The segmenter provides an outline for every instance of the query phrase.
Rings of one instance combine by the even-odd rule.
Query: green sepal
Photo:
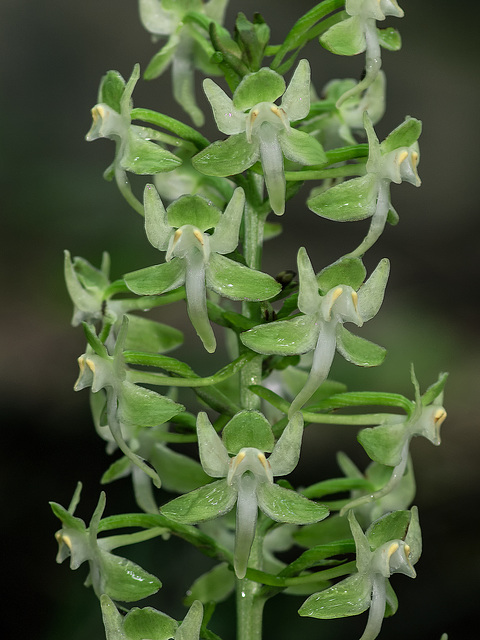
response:
[[[370,577],[367,575],[357,573],[341,581],[335,585],[323,591],[314,594],[305,601],[299,610],[299,615],[312,617],[320,619],[330,619],[346,617],[361,614],[369,608],[371,600],[371,591],[372,585]]]
[[[146,80],[151,80],[160,76],[166,69],[171,62],[179,43],[179,36],[174,32],[169,38],[162,48],[153,56],[143,74]]]
[[[363,322],[366,322],[374,317],[378,312],[383,302],[385,290],[390,272],[390,262],[387,258],[383,258],[379,263],[368,279],[359,291],[358,300],[358,310]]]
[[[234,106],[238,109],[243,111],[259,103],[264,102],[272,103],[284,93],[286,85],[283,77],[268,67],[264,67],[258,71],[244,77],[236,89],[232,98]]]
[[[125,275],[124,280],[130,290],[139,295],[155,295],[169,291],[177,288],[184,284],[185,280],[185,265],[183,260],[179,258],[173,258],[169,262],[145,268]]]
[[[69,528],[72,528],[77,531],[84,533],[86,529],[85,524],[80,518],[73,516],[73,514],[65,509],[62,505],[54,502],[50,502],[51,508],[56,517],[60,519],[63,525]]]
[[[204,149],[192,158],[192,166],[204,175],[223,177],[239,174],[254,164],[259,159],[259,147],[253,140],[251,144],[247,141],[245,133],[240,133],[231,136],[225,140],[215,142]]]
[[[392,131],[380,145],[380,149],[383,155],[402,147],[409,147],[415,143],[421,135],[422,127],[422,122],[419,120],[408,116],[403,122]]]
[[[253,411],[246,410],[238,413],[231,419],[225,427],[222,434],[222,440],[229,454],[237,455],[241,449],[247,447],[252,447],[264,452],[271,452],[275,444],[275,440],[269,421],[258,411]]]
[[[360,177],[351,179],[335,186],[311,198],[307,202],[308,208],[318,215],[327,219],[342,222],[362,220],[372,216],[375,211],[378,191],[376,175],[372,173]]]
[[[218,603],[222,602],[228,598],[234,590],[235,586],[235,576],[227,563],[220,563],[207,572],[196,579],[188,590],[188,595],[184,598],[183,603],[188,606],[192,604],[194,600],[198,600],[206,605],[211,602]]]
[[[109,467],[104,473],[101,478],[101,484],[107,484],[125,476],[130,472],[132,463],[130,459],[126,456],[122,456],[122,457],[113,462]]]
[[[320,44],[329,51],[335,54],[340,55],[349,56],[356,55],[365,51],[366,45],[366,41],[365,34],[361,19],[356,15],[333,25],[320,38]]]
[[[436,382],[429,386],[425,393],[423,395],[421,399],[423,406],[427,406],[433,403],[437,398],[442,393],[446,383],[448,377],[448,373],[442,373]]]
[[[361,259],[357,258],[350,258],[346,257],[341,259],[334,263],[324,268],[317,276],[318,286],[323,294],[327,293],[330,289],[343,284],[348,285],[355,290],[359,289],[365,278],[366,274],[366,270]]]
[[[157,443],[152,449],[149,456],[149,461],[154,467],[161,478],[163,489],[180,493],[186,493],[196,489],[204,485],[210,481],[210,477],[204,472],[200,464],[195,460],[188,456],[179,453],[162,444]]]
[[[167,209],[168,222],[171,227],[178,228],[184,225],[192,225],[203,232],[216,226],[220,219],[221,213],[219,209],[210,201],[199,195],[191,195],[187,194],[182,196],[170,204]]]
[[[391,51],[397,51],[401,49],[402,44],[401,35],[394,27],[388,27],[383,29],[377,29],[379,44],[384,48]]]
[[[138,175],[149,175],[172,170],[182,164],[181,159],[172,153],[156,144],[143,138],[137,132],[134,124],[128,129],[128,141],[120,162],[121,168]]]
[[[387,578],[386,583],[386,604],[384,617],[390,617],[395,614],[398,609],[398,599],[393,589],[389,580]]]
[[[315,330],[315,326],[317,321],[315,316],[311,315],[307,316],[303,315],[293,319],[269,323],[255,327],[247,332],[243,333],[240,337],[244,345],[256,352],[269,355],[295,355],[305,353],[314,349],[317,341],[317,334]]]
[[[369,457],[376,462],[390,466],[395,466],[399,464],[402,458],[402,453],[406,440],[405,424],[402,422],[397,424],[387,425],[382,425],[375,427],[367,428],[360,431],[357,438]]]
[[[372,551],[377,549],[384,544],[393,540],[404,540],[407,533],[411,518],[411,512],[407,510],[398,510],[383,516],[377,520],[369,527],[365,533]]]
[[[266,482],[260,482],[257,487],[257,494],[259,506],[266,515],[275,521],[301,525],[308,524],[319,521],[325,518],[329,515],[329,509],[324,505],[316,503],[293,491],[282,487],[277,484]]]
[[[147,572],[135,563],[129,560],[114,555],[104,551],[100,551],[98,562],[99,562],[102,572],[100,579],[100,585],[101,593],[105,593],[110,596],[113,600],[128,602],[136,601],[152,595],[158,591],[162,585],[159,579]]]
[[[175,635],[175,640],[199,640],[200,636],[200,631],[203,619],[203,605],[197,600],[192,603],[192,604],[184,619],[180,624]]]
[[[206,281],[207,287],[225,297],[235,300],[243,300],[260,301],[269,299],[280,293],[281,285],[274,278],[262,272],[254,270],[217,253],[212,253],[206,269]]]
[[[290,128],[290,131],[281,130],[278,135],[282,150],[286,158],[294,162],[304,165],[319,165],[326,164],[328,160],[323,148],[319,141],[314,137],[305,132]]]
[[[185,524],[193,524],[209,520],[223,515],[232,509],[237,499],[237,492],[223,479],[209,484],[177,498],[163,506],[160,510],[162,514],[173,521]]]
[[[183,333],[177,329],[153,320],[131,314],[127,314],[129,320],[127,336],[125,344],[125,349],[130,350],[141,351],[153,353],[165,353],[179,346],[183,343]]]
[[[117,70],[110,70],[102,77],[99,88],[98,94],[97,103],[105,103],[119,114],[121,111],[121,101],[125,88],[125,80]]]
[[[390,225],[395,226],[398,224],[399,220],[399,216],[394,207],[390,204],[389,210],[387,214],[387,221]]]
[[[149,637],[153,640],[166,640],[174,637],[179,624],[171,617],[151,607],[140,608],[133,608],[125,617],[123,623],[124,630],[128,640],[142,640]],[[114,640],[109,638],[107,636],[107,640]]]
[[[123,628],[123,617],[119,612],[116,606],[108,595],[101,593],[100,600],[102,612],[102,617],[105,630],[106,640],[128,640]]]
[[[118,414],[120,421],[138,427],[154,426],[165,422],[186,409],[183,405],[178,404],[169,398],[161,395],[151,390],[136,385],[125,380],[122,384],[122,389],[121,400],[119,404]]]
[[[340,323],[337,327],[337,341],[336,345],[339,352],[348,362],[351,362],[358,366],[368,367],[377,366],[381,364],[385,358],[386,354],[386,349],[367,340],[353,334],[349,331]]]

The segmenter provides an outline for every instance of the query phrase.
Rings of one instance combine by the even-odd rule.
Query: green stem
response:
[[[295,181],[316,180],[341,177],[358,176],[363,176],[366,172],[365,165],[353,164],[318,170],[314,169],[294,171],[285,171],[285,177],[287,181]]]
[[[244,218],[244,232],[243,249],[246,262],[250,268],[259,270],[261,265],[263,242],[264,218],[259,215],[255,204],[262,203],[263,177],[250,172]],[[241,406],[245,409],[256,410],[260,409],[260,399],[248,389],[251,384],[261,384],[262,376],[262,356],[257,355],[240,371],[240,398]],[[242,305],[242,314],[248,318],[259,320],[259,303],[245,302]],[[239,349],[244,349],[242,344]]]
[[[237,624],[237,640],[262,640],[262,626],[263,610],[265,602],[265,598],[260,596],[260,592],[263,584],[244,578],[236,580]],[[250,554],[249,565],[252,569],[260,570],[262,563],[262,557],[263,535],[260,535],[257,528],[257,534],[254,540]]]

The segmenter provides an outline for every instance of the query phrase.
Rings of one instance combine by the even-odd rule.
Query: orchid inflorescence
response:
[[[100,600],[107,640],[219,640],[209,627],[214,608],[237,589],[238,640],[260,640],[263,605],[278,592],[308,597],[298,610],[301,617],[338,618],[370,612],[362,640],[375,640],[385,616],[395,613],[398,604],[389,579],[398,572],[414,578],[421,545],[411,441],[420,435],[439,445],[446,373],[422,394],[412,366],[413,400],[392,392],[348,391],[344,384],[330,378],[337,351],[347,362],[362,367],[379,366],[387,350],[350,330],[350,324],[360,329],[380,312],[390,271],[390,260],[382,257],[373,268],[363,258],[380,238],[387,222],[395,225],[399,218],[391,202],[390,183],[421,185],[418,174],[420,121],[409,116],[380,143],[374,128],[384,115],[386,83],[379,48],[400,49],[400,36],[394,28],[377,26],[387,18],[404,16],[395,0],[323,0],[297,21],[281,45],[270,45],[270,29],[260,14],[238,16],[233,35],[223,26],[227,0],[139,0],[140,21],[155,41],[165,38],[143,74],[146,79],[158,78],[171,66],[174,98],[197,128],[206,120],[195,92],[195,72],[204,73],[203,91],[218,131],[212,142],[191,125],[164,113],[133,106],[132,95],[141,73],[137,64],[126,82],[118,71],[109,71],[102,80],[87,141],[106,138],[115,142],[114,161],[103,175],[114,180],[127,203],[142,216],[146,237],[162,258],[111,281],[109,254],[104,254],[100,268],[65,251],[65,279],[74,309],[72,323],[83,327],[88,345],[78,360],[80,372],[74,390],[89,389],[94,424],[110,455],[120,452],[101,479],[105,484],[131,476],[139,512],[103,517],[106,497],[103,492],[88,526],[74,514],[81,494],[79,486],[68,509],[51,503],[63,526],[57,534],[59,563],[69,557],[72,570],[88,563],[87,582]],[[275,277],[261,271],[263,241],[282,232],[279,216],[299,216],[291,199],[310,181],[306,204],[316,216],[339,222],[370,221],[366,234],[358,246],[329,265],[302,246],[297,252],[297,274],[287,269]],[[191,584],[184,602],[190,608],[180,621],[152,607],[125,609],[124,605],[155,594],[163,584],[133,561],[111,553],[118,547],[159,538],[159,557],[171,534],[186,540],[217,563]],[[363,472],[344,452],[337,455],[343,476],[294,489],[306,428],[317,423],[358,426],[358,441],[371,461]],[[167,354],[184,343],[183,332],[138,312],[183,303],[202,350],[230,360],[211,375],[201,376],[187,362]],[[310,61],[299,56],[306,43],[318,39],[326,50],[341,55],[365,54],[365,75],[360,79],[333,79],[319,95],[312,84]],[[134,194],[141,176],[146,176],[142,198]],[[385,413],[366,413],[367,408],[388,407]],[[195,447],[199,457],[187,455],[186,444]]]

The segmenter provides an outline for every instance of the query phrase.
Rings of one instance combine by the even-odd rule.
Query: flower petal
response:
[[[314,348],[318,337],[318,330],[316,318],[312,316],[306,316],[302,315],[294,319],[269,323],[255,327],[247,332],[241,334],[240,338],[245,346],[259,353],[270,355],[295,355],[309,352]]]
[[[125,281],[128,287],[135,293],[141,295],[154,295],[166,292],[177,288],[184,284],[185,280],[185,264],[183,260],[179,258],[174,258],[169,262],[145,268],[128,274],[124,276]]]
[[[232,100],[212,79],[208,78],[204,80],[203,86],[206,96],[210,103],[217,126],[220,131],[228,135],[234,135],[245,131],[247,115],[242,111],[234,107]]]
[[[187,524],[193,524],[216,518],[229,512],[233,507],[237,499],[237,491],[232,487],[228,485],[225,479],[222,479],[209,484],[177,498],[164,505],[160,510],[161,514],[176,522]]]
[[[206,271],[206,280],[208,288],[232,300],[251,300],[258,301],[270,299],[280,292],[281,286],[276,280],[267,274],[257,271],[217,253],[212,253]]]
[[[253,141],[248,144],[245,133],[239,133],[230,137],[223,141],[218,141],[208,146],[192,158],[192,166],[205,175],[224,177],[234,175],[242,172],[253,165],[259,159],[259,145]]]
[[[314,502],[308,499],[302,495],[273,483],[265,482],[260,482],[257,488],[258,504],[261,510],[269,517],[275,521],[301,525],[321,521],[329,515],[329,510],[325,505]]]

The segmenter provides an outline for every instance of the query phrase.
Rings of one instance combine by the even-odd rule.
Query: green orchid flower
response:
[[[333,25],[321,36],[320,41],[323,46],[334,53],[341,55],[355,55],[366,52],[365,76],[356,86],[351,88],[338,99],[337,106],[340,107],[343,102],[354,95],[360,93],[371,85],[375,80],[381,68],[381,46],[391,50],[398,50],[401,45],[400,35],[393,29],[381,30],[377,28],[376,21],[383,21],[388,16],[403,17],[404,13],[395,0],[346,0],[345,5],[346,12],[350,17]]]
[[[155,248],[166,252],[166,262],[125,275],[125,282],[133,292],[143,295],[152,295],[166,292],[185,284],[188,316],[209,354],[216,350],[216,341],[207,313],[206,288],[232,300],[250,300],[259,301],[268,299],[279,293],[281,286],[271,276],[249,268],[225,256],[236,249],[245,199],[243,189],[237,187],[223,214],[210,202],[199,196],[184,195],[165,208],[153,185],[147,185],[145,192],[145,226],[148,239]],[[213,229],[212,235],[206,232]]]
[[[59,547],[56,561],[61,563],[70,556],[70,568],[75,571],[83,562],[88,562],[90,571],[85,582],[85,586],[92,586],[98,598],[104,593],[116,600],[128,602],[139,600],[157,592],[162,585],[158,579],[133,562],[110,552],[117,547],[139,542],[160,534],[159,528],[143,531],[138,534],[97,538],[99,523],[105,507],[105,495],[102,491],[98,504],[87,529],[83,520],[73,515],[80,498],[81,486],[79,483],[68,510],[56,503],[50,503],[53,512],[62,521],[62,529],[55,534]]]
[[[320,143],[306,133],[291,127],[291,123],[304,119],[308,115],[310,107],[310,67],[307,60],[300,60],[287,89],[283,77],[267,67],[244,77],[233,94],[232,100],[215,82],[209,79],[204,80],[204,90],[212,108],[218,129],[230,137],[224,141],[217,141],[192,158],[194,168],[207,175],[224,177],[241,173],[260,160],[271,207],[276,215],[283,215],[285,208],[285,193],[284,156],[291,161],[304,165],[325,164],[327,159]],[[281,95],[283,99],[278,107],[275,102]]]
[[[204,412],[198,414],[197,426],[200,460],[204,470],[209,476],[221,479],[175,499],[161,508],[162,514],[175,521],[187,524],[193,524],[213,519],[230,512],[237,504],[234,561],[235,572],[238,578],[245,577],[251,548],[255,536],[258,507],[274,521],[295,524],[306,524],[319,521],[328,516],[328,509],[324,506],[313,502],[293,491],[281,487],[273,482],[273,478],[291,473],[298,463],[303,432],[303,419],[300,413],[294,414],[276,444],[269,422],[261,413],[256,411],[241,411],[234,416],[225,427],[221,439]],[[264,452],[272,452],[268,459]]]
[[[129,460],[150,476],[156,486],[160,486],[160,480],[156,472],[130,448],[126,441],[136,442],[137,431],[145,427],[152,427],[163,423],[184,410],[184,406],[151,390],[139,386],[129,381],[127,368],[124,361],[123,354],[128,328],[128,318],[125,316],[111,356],[105,345],[100,341],[91,327],[85,326],[90,346],[86,353],[79,357],[80,374],[74,386],[75,391],[90,387],[95,397],[95,413],[102,425],[108,428],[116,444]],[[102,396],[97,396],[98,392],[102,392]]]
[[[412,380],[415,390],[415,401],[409,415],[393,423],[381,425],[361,430],[357,438],[371,459],[378,463],[393,468],[388,481],[379,489],[373,493],[356,498],[344,507],[343,511],[363,505],[382,498],[397,490],[406,472],[409,459],[409,449],[412,438],[416,436],[422,436],[438,447],[441,443],[440,428],[447,416],[445,409],[442,405],[443,391],[447,378],[447,374],[442,374],[436,382],[421,396],[418,382],[412,368]]]
[[[298,308],[303,314],[294,318],[260,325],[240,335],[243,345],[261,354],[296,355],[313,351],[313,360],[309,376],[304,386],[292,402],[289,412],[290,417],[301,409],[327,377],[337,349],[349,361],[360,366],[376,366],[383,361],[386,352],[383,348],[350,333],[343,325],[347,322],[352,322],[360,327],[377,314],[382,303],[389,272],[389,262],[385,259],[380,262],[368,280],[360,287],[365,271],[360,261],[348,259],[325,269],[317,278],[304,247],[299,250],[297,259],[299,278]]]
[[[362,524],[368,525],[389,512],[408,509],[414,500],[416,488],[412,459],[409,455],[403,476],[399,478],[398,484],[385,494],[375,498],[376,493],[386,485],[391,477],[392,467],[372,461],[363,473],[345,453],[339,452],[337,456],[338,464],[347,478],[356,479],[364,479],[370,484],[369,495],[369,501],[355,507],[355,513]],[[366,490],[351,490],[351,498],[348,508],[358,499],[365,495]]]
[[[369,144],[369,155],[366,167],[366,175],[346,181],[310,198],[307,202],[309,209],[321,217],[342,222],[361,220],[371,217],[371,222],[367,235],[357,248],[348,254],[349,258],[361,256],[375,243],[382,233],[387,221],[395,225],[398,221],[398,216],[391,204],[390,191],[391,182],[398,184],[404,181],[418,187],[421,183],[417,170],[419,158],[418,138],[421,132],[421,121],[409,117],[380,143],[375,133],[369,115],[364,113],[364,124]]]
[[[117,287],[110,282],[109,275],[110,259],[107,253],[103,254],[101,269],[96,268],[82,257],[71,258],[69,251],[64,252],[64,272],[67,289],[73,303],[74,311],[71,325],[76,326],[83,323],[92,324],[99,322],[112,323],[112,329],[106,341],[108,347],[114,348],[114,339],[118,334],[125,314],[128,319],[128,329],[124,349],[156,353],[166,353],[183,343],[183,333],[177,329],[156,321],[133,314],[128,312],[140,309],[144,311],[155,304],[157,300],[150,298],[126,298],[112,299],[118,291]]]
[[[140,19],[143,25],[155,38],[168,36],[167,42],[152,59],[147,67],[144,75],[147,80],[159,77],[168,67],[172,66],[173,95],[175,100],[190,117],[197,127],[204,125],[204,116],[195,99],[194,75],[195,67],[211,75],[218,75],[218,67],[209,61],[214,51],[203,34],[192,24],[185,20],[186,15],[193,12],[202,14],[219,24],[223,24],[224,14],[228,0],[211,0],[207,2],[200,0],[139,0]]]
[[[203,470],[200,463],[188,456],[175,451],[165,444],[162,438],[168,429],[168,424],[164,423],[153,428],[137,430],[131,441],[135,443],[135,453],[142,459],[148,460],[160,479],[162,490],[177,493],[186,493],[204,485],[209,479]],[[152,479],[127,456],[122,456],[114,461],[100,479],[102,484],[106,484],[127,476],[131,475],[133,488],[136,502],[141,509],[147,513],[158,514],[158,508],[152,486]],[[107,426],[101,426],[102,409],[104,404],[101,400],[98,407],[92,403],[92,411],[95,424],[100,435],[106,439],[113,440]],[[107,448],[107,453],[112,451]]]
[[[156,139],[158,133],[151,129],[131,124],[132,94],[140,75],[140,69],[137,63],[127,83],[117,71],[110,71],[103,77],[99,87],[98,102],[92,109],[93,124],[86,136],[87,142],[103,138],[114,140],[116,144],[115,159],[103,174],[108,181],[114,177],[120,192],[136,211],[143,215],[143,207],[132,193],[126,172],[142,175],[149,175],[172,170],[182,163],[180,158],[152,141]]]
[[[383,117],[385,110],[385,102],[386,82],[385,75],[381,70],[376,78],[363,94],[356,93],[352,95],[337,107],[337,102],[342,95],[357,86],[357,82],[353,79],[335,80],[330,81],[324,88],[322,92],[323,99],[312,107],[323,105],[322,110],[328,105],[332,105],[329,109],[305,121],[301,124],[301,129],[316,137],[322,144],[325,149],[331,149],[347,145],[354,145],[358,143],[354,134],[359,133],[364,133],[363,116],[366,111],[374,125]],[[165,178],[163,174],[157,174]]]
[[[329,619],[357,615],[369,609],[368,622],[360,640],[374,640],[379,634],[384,616],[394,614],[397,608],[397,599],[388,579],[395,573],[402,573],[412,578],[417,577],[413,566],[420,558],[422,547],[417,508],[413,507],[410,512],[394,512],[373,523],[364,534],[352,511],[347,514],[356,546],[356,562],[358,572],[329,588],[312,595],[305,601],[299,611],[299,615],[323,619]]]
[[[106,635],[106,640],[137,640],[148,637],[154,640],[199,640],[201,627],[203,620],[203,606],[198,600],[193,602],[184,619],[180,624],[168,615],[151,607],[139,608],[133,608],[123,617],[108,594],[103,594],[100,599],[102,614]]]

